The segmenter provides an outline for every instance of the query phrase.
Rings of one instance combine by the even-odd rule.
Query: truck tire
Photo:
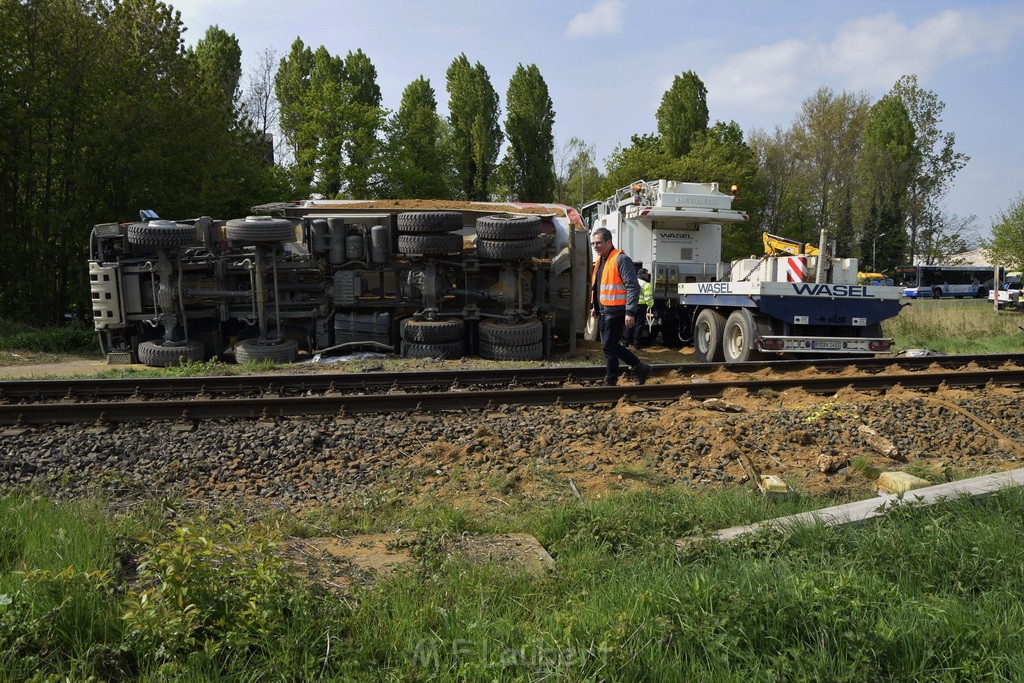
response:
[[[447,233],[460,230],[464,227],[462,214],[458,212],[408,212],[397,215],[397,228],[399,233],[416,234]]]
[[[725,319],[721,314],[711,308],[706,308],[699,313],[695,322],[694,337],[695,354],[700,362],[720,362],[724,359],[722,342]]]
[[[723,354],[726,363],[736,363],[763,360],[764,354],[756,346],[756,341],[764,327],[755,323],[755,316],[745,307],[732,312],[725,323],[722,340]]]
[[[227,221],[225,231],[226,236],[229,240],[242,243],[290,242],[295,241],[295,230],[292,222],[286,219],[263,216],[250,216],[243,219],[234,219]]]
[[[463,244],[462,236],[454,234],[444,234],[440,235],[429,234],[425,235],[398,235],[398,251],[403,254],[410,255],[445,255],[460,252]]]
[[[543,323],[538,318],[530,318],[521,322],[515,323],[508,323],[502,320],[486,320],[480,323],[478,333],[481,345],[486,344],[497,346],[523,346],[541,342],[543,338]]]
[[[478,238],[476,242],[477,255],[481,258],[495,260],[514,260],[535,257],[540,255],[542,247],[541,237],[534,237],[529,239],[519,240],[495,240]]]
[[[476,219],[476,234],[480,239],[497,240],[518,240],[534,238],[538,236],[541,222],[540,217],[510,214],[499,214]]]
[[[180,344],[174,343],[165,346],[163,342],[144,341],[139,344],[137,351],[139,362],[150,367],[166,367],[177,366],[190,361],[202,361],[205,356],[205,347],[200,341],[189,340]]]
[[[258,339],[251,338],[238,341],[235,345],[235,358],[237,363],[242,363],[251,360],[258,361],[265,360],[275,363],[290,363],[294,361],[297,355],[297,342],[287,339],[275,344],[259,344]]]
[[[543,358],[543,343],[539,341],[534,343],[523,345],[512,345],[481,341],[479,347],[480,357],[492,360],[539,360]]]
[[[428,343],[460,341],[464,338],[465,326],[463,319],[423,320],[405,319],[400,322],[400,332],[403,340],[420,343]]]
[[[465,348],[464,342],[461,339],[457,341],[434,343],[420,343],[409,341],[403,341],[401,347],[401,353],[403,357],[420,358],[457,359],[463,357]]]
[[[193,245],[197,243],[197,232],[194,226],[176,223],[168,220],[154,220],[147,223],[134,223],[129,225],[126,232],[128,241],[135,245],[157,247],[177,247]]]

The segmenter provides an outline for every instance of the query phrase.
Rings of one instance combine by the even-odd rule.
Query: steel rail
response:
[[[245,375],[174,378],[134,378],[55,380],[0,380],[0,401],[40,401],[64,398],[68,400],[96,400],[107,397],[184,396],[215,394],[254,395],[364,391],[381,391],[390,388],[429,388],[481,386],[504,387],[514,384],[564,383],[578,381],[599,381],[604,375],[603,365],[439,371]],[[894,369],[911,370],[932,367],[959,367],[972,363],[987,367],[997,367],[1008,363],[1024,365],[1024,354],[986,354],[963,356],[889,357],[862,359],[814,359],[765,361],[739,364],[715,363],[689,363],[655,364],[656,375],[675,371],[695,375],[708,374],[721,370],[739,373],[753,373],[765,368],[784,373],[814,368],[823,371],[838,371],[851,367],[867,372],[880,372]]]
[[[26,425],[173,420],[193,420],[235,418],[250,419],[334,414],[341,416],[365,413],[423,412],[475,410],[502,405],[579,405],[613,403],[627,397],[639,401],[673,401],[685,396],[702,399],[721,396],[726,389],[738,388],[753,392],[768,390],[779,392],[798,388],[814,394],[832,394],[846,386],[861,391],[885,390],[897,385],[915,389],[935,389],[942,387],[979,388],[990,383],[1019,386],[1024,384],[1024,369],[988,369],[963,372],[938,372],[790,378],[779,377],[751,380],[673,382],[639,386],[530,388],[518,389],[353,395],[337,394],[220,399],[129,401],[92,403],[14,404],[0,405],[0,425]]]

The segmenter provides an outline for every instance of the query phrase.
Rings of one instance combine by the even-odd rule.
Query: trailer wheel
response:
[[[155,220],[148,223],[134,223],[129,225],[126,232],[128,241],[134,245],[158,247],[178,247],[191,245],[197,243],[197,232],[194,226],[176,223],[168,220]]]
[[[458,212],[408,212],[397,215],[397,228],[400,233],[447,233],[460,230],[464,227],[462,214]]]
[[[460,252],[463,245],[463,237],[455,234],[446,234],[440,235],[429,234],[425,235],[398,235],[398,251],[403,254],[412,255],[445,255]]]
[[[748,309],[742,308],[732,312],[726,321],[723,334],[723,353],[725,362],[732,363],[763,360],[765,354],[756,347],[756,341],[761,331],[755,322],[754,317]]]
[[[427,320],[423,321],[410,319],[400,321],[400,331],[403,340],[420,343],[428,343],[458,341],[463,340],[465,329],[465,322],[461,319]]]
[[[539,236],[528,239],[520,240],[495,240],[478,238],[476,244],[477,253],[480,258],[496,260],[513,260],[529,258],[539,256],[543,245]]]
[[[510,214],[499,214],[476,219],[476,233],[479,238],[491,240],[517,240],[534,238],[538,236],[541,222],[540,217]]]
[[[465,346],[463,340],[438,343],[420,343],[408,341],[403,341],[401,351],[403,357],[420,358],[457,359],[464,355]]]
[[[226,236],[229,240],[242,243],[291,242],[295,241],[295,231],[292,222],[286,219],[263,216],[250,216],[243,219],[234,219],[227,221],[225,231]]]
[[[140,363],[152,367],[166,367],[177,366],[185,362],[194,361],[203,361],[205,354],[205,347],[200,341],[189,340],[179,344],[173,343],[165,346],[163,342],[144,341],[139,344],[137,352]]]
[[[521,322],[515,323],[508,323],[502,320],[486,320],[480,323],[478,330],[481,345],[486,344],[498,346],[506,345],[513,346],[522,346],[541,342],[543,337],[543,323],[538,318],[530,318]]]
[[[543,343],[539,341],[534,343],[522,345],[511,345],[485,341],[481,340],[479,348],[481,357],[493,360],[539,360],[543,358]]]
[[[701,362],[721,362],[724,358],[722,344],[723,332],[725,324],[725,318],[715,310],[707,308],[699,312],[695,325],[694,344],[696,355]]]
[[[297,355],[298,346],[294,340],[287,339],[275,344],[260,344],[258,339],[252,338],[238,341],[235,345],[235,354],[236,362],[241,363],[251,360],[258,361],[265,360],[275,363],[290,363],[294,361]]]

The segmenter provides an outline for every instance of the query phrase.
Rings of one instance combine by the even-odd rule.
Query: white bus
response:
[[[944,297],[961,298],[984,298],[991,287],[994,276],[994,266],[988,265],[973,266],[959,265],[918,265],[896,267],[896,285],[901,287],[903,296],[911,298],[932,298],[936,299]],[[1004,269],[1000,266],[999,271],[1000,282],[1005,279]]]

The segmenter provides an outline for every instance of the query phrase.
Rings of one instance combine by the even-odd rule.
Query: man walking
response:
[[[631,329],[638,324],[637,312],[640,289],[635,268],[631,259],[612,245],[610,230],[599,228],[592,232],[591,243],[597,257],[592,276],[593,287],[592,294],[592,316],[600,315],[599,329],[602,341],[602,349],[606,359],[605,385],[616,385],[620,373],[619,366],[620,359],[632,368],[638,384],[644,384],[651,371],[651,367],[643,363],[630,351],[619,343],[624,329]]]

